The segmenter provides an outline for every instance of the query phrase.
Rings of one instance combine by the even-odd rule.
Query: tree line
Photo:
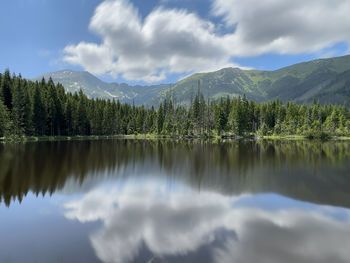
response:
[[[228,97],[217,100],[205,99],[198,84],[198,88],[189,105],[177,104],[173,96],[167,96],[158,108],[132,105],[113,100],[95,99],[90,99],[81,91],[74,93],[67,93],[61,84],[55,84],[51,78],[49,80],[33,81],[27,80],[6,70],[2,75],[0,72],[0,137],[23,136],[67,136],[149,134],[185,136],[206,136],[221,135],[225,136],[236,135],[242,136],[251,135],[304,135],[310,137],[320,137],[327,135],[350,136],[350,114],[347,105],[321,105],[315,100],[311,106],[306,104],[300,105],[294,102],[283,103],[279,100],[263,103],[258,103],[248,100],[245,96],[232,98]]]
[[[268,140],[250,140],[246,141],[234,140],[227,141],[199,140],[124,140],[89,140],[61,142],[24,143],[16,144],[0,144],[0,207],[3,203],[7,206],[17,199],[20,203],[30,191],[37,195],[51,195],[57,191],[63,189],[67,182],[75,182],[79,190],[84,181],[89,186],[89,180],[106,180],[106,175],[111,181],[132,175],[141,170],[149,174],[179,181],[195,189],[204,189],[222,192],[224,194],[239,194],[247,191],[270,192],[276,192],[296,199],[350,208],[350,183],[348,179],[350,158],[350,142],[327,142],[298,140],[290,141]],[[287,173],[283,172],[286,167],[294,167]],[[326,176],[335,172],[337,176]],[[74,189],[74,183],[69,189]],[[276,183],[270,185],[271,180]],[[102,177],[96,175],[103,173]],[[308,187],[303,186],[308,183]]]

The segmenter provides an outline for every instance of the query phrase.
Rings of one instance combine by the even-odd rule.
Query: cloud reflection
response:
[[[144,244],[155,257],[165,258],[179,256],[185,257],[188,253],[194,253],[204,246],[209,246],[212,257],[208,262],[263,262],[348,262],[350,255],[350,223],[349,219],[342,221],[337,220],[319,211],[308,211],[297,209],[266,211],[262,208],[234,206],[236,201],[246,196],[230,197],[211,192],[197,193],[181,187],[176,188],[170,191],[166,184],[152,183],[144,184],[132,182],[121,189],[117,187],[99,188],[91,191],[79,200],[70,202],[65,205],[65,216],[70,219],[75,219],[83,223],[99,220],[103,222],[103,227],[91,234],[90,239],[98,257],[104,262],[133,262],[140,254]],[[224,239],[221,246],[211,246],[215,241],[216,237],[215,232],[223,228],[226,233],[235,232],[235,236]]]

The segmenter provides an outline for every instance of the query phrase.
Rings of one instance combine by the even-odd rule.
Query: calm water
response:
[[[0,145],[0,262],[109,262],[201,262],[270,263],[309,262],[325,263],[350,262],[350,142],[331,142],[323,143],[303,141],[293,142],[267,142],[241,141],[212,143],[208,142],[192,142],[125,140],[102,140],[96,141],[50,142]]]

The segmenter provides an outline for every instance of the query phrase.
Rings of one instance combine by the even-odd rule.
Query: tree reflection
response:
[[[8,207],[13,200],[22,201],[29,191],[39,195],[52,194],[56,191],[64,188],[68,179],[73,179],[81,184],[92,178],[99,179],[103,173],[113,178],[126,177],[133,172],[150,174],[174,178],[181,181],[198,190],[206,189],[220,192],[228,195],[249,192],[274,192],[294,198],[319,203],[350,207],[350,142],[277,141],[220,141],[216,142],[202,141],[148,140],[100,140],[94,141],[43,142],[18,144],[0,144],[0,202],[4,202]]]

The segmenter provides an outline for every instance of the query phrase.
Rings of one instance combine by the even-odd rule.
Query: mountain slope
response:
[[[123,102],[128,102],[130,103],[134,101],[137,104],[141,104],[157,95],[161,91],[169,87],[170,86],[165,84],[163,85],[141,86],[140,85],[134,86],[130,86],[124,83],[108,83],[101,80],[88,72],[84,72],[68,70],[63,70],[55,72],[49,72],[35,78],[35,80],[40,80],[43,78],[48,79],[51,77],[55,83],[61,83],[68,92],[75,92],[81,89],[88,97],[93,98],[118,99]]]
[[[88,72],[81,72],[66,70],[44,74],[35,79],[39,80],[44,76],[47,80],[50,76],[55,82],[59,82],[65,87],[67,91],[74,92],[80,89],[90,97],[112,98],[125,102],[157,106],[164,98],[170,95],[175,97],[177,102],[183,104],[188,104],[197,92],[199,82],[201,91],[205,97],[216,99],[225,96],[238,96],[244,94],[250,99],[261,102],[277,99],[284,101],[293,100],[299,103],[311,103],[314,97],[322,103],[339,103],[350,102],[350,55],[346,56],[326,59],[320,59],[297,64],[273,71],[243,70],[236,68],[225,68],[214,72],[194,74],[172,85],[132,86],[125,84],[103,82]]]
[[[350,55],[341,57],[326,59],[321,59],[297,64],[274,71],[244,70],[236,68],[226,68],[215,72],[195,74],[176,83],[171,89],[167,89],[160,92],[157,97],[146,103],[149,104],[158,104],[166,95],[170,93],[175,95],[178,101],[188,103],[192,95],[196,93],[198,84],[200,82],[200,88],[205,97],[216,98],[224,96],[236,96],[246,94],[247,98],[260,102],[267,101],[274,99],[281,99],[282,101],[293,100],[300,103],[306,102],[307,103],[312,102],[313,98],[319,99],[322,102],[343,103],[350,100],[350,62]]]

